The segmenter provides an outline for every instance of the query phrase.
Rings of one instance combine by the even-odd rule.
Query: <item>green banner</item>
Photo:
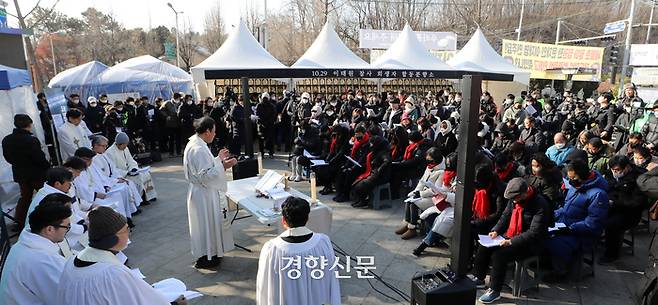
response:
[[[164,52],[166,57],[171,60],[174,60],[176,56],[176,53],[175,44],[171,42],[165,42],[164,45]]]

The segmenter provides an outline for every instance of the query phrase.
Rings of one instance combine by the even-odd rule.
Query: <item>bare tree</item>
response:
[[[191,27],[189,22],[185,22],[182,29],[181,34],[179,38],[179,49],[180,53],[179,55],[181,60],[185,66],[185,71],[189,71],[193,64],[194,57],[200,45],[200,39],[199,34],[192,31]]]
[[[203,30],[203,43],[206,48],[211,52],[213,52],[219,48],[225,39],[226,36],[225,33],[226,30],[224,21],[221,15],[221,11],[220,2],[218,1],[216,5],[211,8],[206,14],[204,19]]]

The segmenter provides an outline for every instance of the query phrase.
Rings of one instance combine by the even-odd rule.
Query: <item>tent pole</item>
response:
[[[377,89],[378,95],[382,96],[381,95],[383,91],[382,88],[382,86],[383,82],[381,78],[379,78],[377,82]]]

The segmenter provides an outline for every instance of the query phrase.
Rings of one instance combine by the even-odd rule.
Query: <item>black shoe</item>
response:
[[[348,201],[348,198],[346,196],[340,195],[338,195],[333,198],[334,201],[340,203]]]
[[[157,198],[152,198],[154,199],[148,200],[148,201],[152,202],[156,202],[157,200]]]
[[[481,290],[481,289],[485,289],[486,287],[485,281],[483,280],[477,279],[476,277],[475,281],[476,289]]]
[[[127,218],[127,224],[129,228],[134,228],[135,226],[131,218]]]
[[[200,269],[209,269],[215,267],[219,265],[217,262],[213,262],[212,258],[211,260],[207,260],[207,256],[203,256],[198,259],[197,260],[194,266],[195,268]]]
[[[330,194],[334,192],[333,189],[334,188],[328,187],[324,187],[319,193],[322,195],[326,195]]]
[[[147,206],[151,204],[149,201],[144,200],[144,201],[141,202],[140,206]]]
[[[425,242],[421,242],[421,243],[418,247],[414,249],[412,253],[416,256],[420,256],[422,253],[428,246]]]
[[[365,209],[369,208],[369,205],[367,201],[359,201],[355,203],[357,204],[351,205],[355,208],[358,208]]]
[[[138,215],[142,213],[141,209],[137,208],[137,211],[131,214],[131,216],[133,216]]]
[[[617,258],[619,257],[613,257],[607,256],[603,255],[605,256],[600,257],[598,261],[598,264],[601,265],[610,265],[619,259]]]

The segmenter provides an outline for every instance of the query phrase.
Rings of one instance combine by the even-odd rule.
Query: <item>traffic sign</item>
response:
[[[626,24],[626,20],[621,20],[615,22],[607,23],[603,30],[604,34],[610,34],[624,31],[625,29]]]

